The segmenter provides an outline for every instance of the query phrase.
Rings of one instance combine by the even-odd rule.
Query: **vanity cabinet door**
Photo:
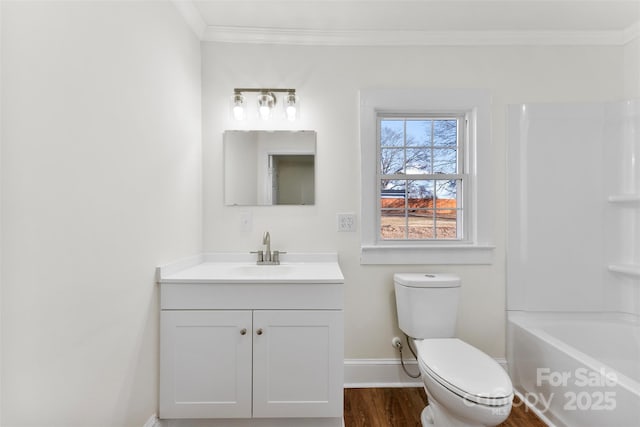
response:
[[[343,327],[343,312],[338,310],[312,310],[298,311],[294,310],[266,311],[255,310],[254,315],[253,341],[254,347],[253,417],[341,417],[343,410],[343,362],[344,358]]]
[[[161,315],[160,405],[159,413],[161,418],[251,418],[252,336],[252,314],[251,310],[235,311],[162,310]]]

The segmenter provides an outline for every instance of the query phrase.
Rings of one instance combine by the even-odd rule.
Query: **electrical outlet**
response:
[[[356,215],[353,213],[337,213],[337,231],[342,232],[356,232]]]

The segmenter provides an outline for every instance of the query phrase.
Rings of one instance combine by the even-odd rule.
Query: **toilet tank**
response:
[[[404,333],[411,337],[420,339],[431,338],[446,338],[454,336],[457,316],[457,311],[461,282],[458,276],[446,274],[410,273],[395,273],[394,278],[394,283],[399,326]]]

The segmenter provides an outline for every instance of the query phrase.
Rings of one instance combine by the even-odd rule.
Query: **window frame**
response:
[[[376,239],[379,244],[399,244],[427,242],[436,242],[446,244],[452,244],[469,242],[471,224],[468,206],[471,206],[466,188],[469,181],[467,154],[468,148],[468,118],[466,113],[454,112],[433,112],[425,113],[389,111],[376,111],[376,118],[376,194],[378,198],[376,216],[377,232]],[[396,180],[424,180],[428,181],[445,180],[459,180],[461,184],[461,191],[456,192],[457,205],[456,224],[456,235],[462,237],[453,239],[434,238],[430,239],[411,239],[407,237],[403,239],[384,239],[381,235],[382,218],[381,209],[382,194],[381,181],[386,178]],[[385,120],[391,120],[396,119],[404,121],[406,130],[406,122],[413,120],[432,120],[453,119],[457,120],[456,165],[456,174],[410,174],[406,173],[387,175],[382,173],[381,168],[382,147],[381,142],[381,123]],[[405,140],[402,148],[406,149],[411,147],[406,144],[406,132],[404,132]],[[434,146],[430,145],[432,151]],[[405,206],[404,210],[409,209]]]
[[[492,243],[493,215],[493,180],[491,136],[491,98],[488,91],[480,89],[365,89],[360,91],[361,202],[361,264],[492,264],[495,247]],[[378,239],[380,201],[378,177],[378,113],[387,114],[394,112],[405,114],[464,114],[467,122],[467,145],[464,156],[468,177],[466,189],[467,233],[464,240],[408,240],[394,241]]]

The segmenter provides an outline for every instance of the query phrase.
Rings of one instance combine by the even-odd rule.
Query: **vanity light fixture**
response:
[[[261,119],[266,120],[270,118],[273,109],[277,101],[275,95],[271,92],[262,92],[258,97],[258,108],[259,114]]]
[[[291,121],[295,121],[298,115],[299,103],[299,98],[297,97],[295,89],[252,88],[235,88],[231,104],[233,116],[235,120],[244,120],[247,116],[246,112],[247,104],[244,93],[257,93],[257,100],[258,116],[264,120],[268,120],[273,114],[278,103],[276,93],[283,93],[282,100],[279,105],[283,105],[285,117]]]
[[[285,97],[285,108],[286,116],[289,121],[295,121],[297,116],[298,98],[295,93],[295,90],[287,93]]]
[[[243,120],[245,117],[245,99],[243,95],[239,92],[235,92],[233,96],[232,105],[232,110],[234,119],[239,120]]]

